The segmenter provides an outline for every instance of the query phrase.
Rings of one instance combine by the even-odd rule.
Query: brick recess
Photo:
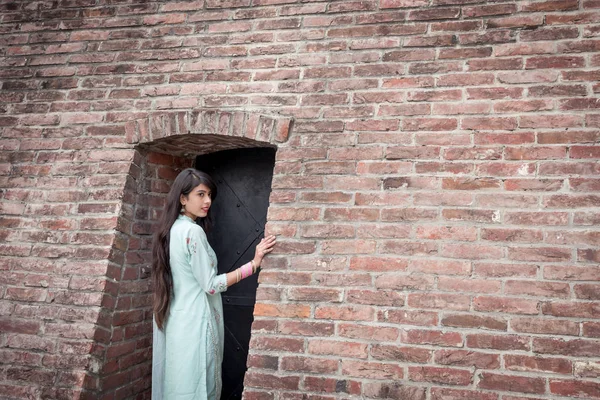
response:
[[[600,162],[600,3],[594,0],[373,0],[353,1],[237,0],[153,1],[119,0],[0,1],[0,326],[0,396],[26,399],[149,398],[150,340],[147,242],[164,195],[177,169],[190,165],[193,155],[227,148],[266,145],[278,147],[268,229],[280,236],[278,248],[261,275],[246,383],[246,400],[340,399],[350,397],[440,400],[600,399]]]

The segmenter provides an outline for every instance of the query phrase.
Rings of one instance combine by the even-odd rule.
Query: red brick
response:
[[[388,240],[388,241],[383,242],[381,252],[385,254],[392,254],[415,255],[420,255],[437,254],[437,245],[432,243],[422,242],[396,241]]]
[[[514,101],[499,102],[494,104],[494,111],[501,113],[508,112],[506,113],[521,112],[528,112],[548,110],[552,110],[554,106],[551,100],[525,100],[521,101],[513,100]]]
[[[325,286],[329,286],[338,287],[342,285],[355,286],[371,286],[371,276],[367,274],[353,273],[347,273],[343,275],[322,273],[318,273],[314,275],[315,282],[316,282]]]
[[[356,381],[346,380],[339,380],[330,378],[326,378],[307,376],[304,380],[305,389],[312,391],[330,393],[338,393],[361,394],[361,383]]]
[[[476,241],[477,231],[475,228],[464,227],[448,226],[422,225],[424,226],[418,226],[416,230],[416,237],[423,239],[451,239],[461,241]]]
[[[329,306],[317,306],[315,310],[315,318],[320,319],[331,319],[353,321],[371,321],[373,318],[374,312],[371,307],[355,306],[343,306],[339,307]]]
[[[593,302],[560,302],[556,301],[554,302],[547,302],[542,304],[542,313],[545,315],[551,315],[561,317],[570,317],[574,318],[578,317],[583,318],[593,318],[593,316],[598,310],[598,305]]]
[[[450,332],[431,330],[412,330],[403,331],[401,337],[401,341],[405,343],[418,344],[440,345],[447,347],[463,347],[463,340],[462,335],[456,332]]]
[[[431,358],[431,351],[427,349],[414,347],[408,347],[393,345],[374,345],[371,349],[370,353],[375,359],[386,360],[390,360],[398,362],[415,363],[427,363]]]
[[[248,366],[263,369],[267,369],[276,370],[278,367],[278,357],[261,355],[250,355],[248,358]]]
[[[440,186],[436,178],[418,177],[413,177],[409,176],[407,177],[395,177],[385,178],[383,181],[383,187],[385,190],[402,189],[434,189]],[[419,212],[414,210],[413,210],[415,215]],[[428,211],[423,211],[426,213]]]
[[[507,70],[518,70],[522,69],[523,65],[523,60],[520,58],[502,58],[498,59],[484,59],[478,60],[478,59],[467,61],[469,71],[484,71]]]
[[[379,215],[379,210],[375,209],[367,208],[329,208],[325,210],[324,217],[325,221],[374,221],[378,219]]]
[[[405,296],[394,291],[385,291],[377,290],[379,291],[357,290],[349,290],[346,295],[346,302],[350,303],[370,305],[387,306],[400,307],[404,305],[405,301]]]
[[[297,376],[282,376],[270,374],[263,374],[252,371],[246,373],[244,382],[246,386],[256,388],[272,389],[295,390],[299,389],[299,384],[300,378]]]
[[[527,94],[531,97],[554,97],[577,96],[585,96],[588,90],[582,85],[555,85],[551,86],[540,86],[530,87]]]
[[[395,328],[387,327],[343,323],[338,325],[338,334],[342,337],[357,339],[380,341],[395,341],[399,336],[399,329]],[[371,354],[377,358],[382,358],[375,355],[377,354],[382,354],[373,348],[372,347]],[[415,349],[416,351],[420,351],[422,349]]]
[[[308,288],[292,288],[288,290],[288,299],[293,301],[312,302],[341,302],[341,291],[334,289]]]
[[[507,322],[501,318],[499,318],[488,316],[483,316],[468,314],[447,314],[442,318],[441,323],[444,326],[448,326],[460,328],[477,328],[481,329],[505,331],[507,330]]]
[[[597,246],[600,242],[600,232],[594,231],[576,232],[556,231],[548,234],[546,241],[548,243],[559,244],[566,245],[564,244],[577,245],[586,245]]]
[[[409,264],[409,271],[414,272],[430,273],[446,275],[467,275],[471,273],[471,267],[469,262],[449,260],[424,260],[412,259]]]
[[[377,116],[401,116],[424,115],[429,115],[431,112],[431,107],[426,104],[404,104],[400,105],[381,105]],[[381,101],[381,97],[377,96],[379,97],[378,101]],[[405,129],[414,130],[414,129],[405,128]]]
[[[599,375],[599,367],[598,363],[592,362],[574,362],[574,375],[578,377],[582,377],[597,378]]]
[[[9,332],[27,334],[37,334],[41,326],[41,323],[37,321],[21,320],[13,318],[7,317],[0,317],[0,324],[3,332]]]
[[[334,325],[330,322],[310,322],[287,320],[285,320],[280,322],[278,330],[280,333],[288,335],[317,336],[331,336],[334,332]]]
[[[600,299],[600,292],[599,290],[600,286],[592,284],[581,284],[579,285],[575,285],[574,290],[575,295],[578,299],[595,300]]]
[[[525,69],[561,68],[579,68],[585,66],[585,61],[583,57],[577,56],[554,56],[552,57],[531,57],[526,60]]]
[[[596,158],[600,158],[600,146],[572,146],[570,152],[570,158],[579,159]]]
[[[458,18],[460,14],[460,8],[440,8],[438,9],[430,9],[411,11],[408,16],[407,20],[428,20],[449,19]]]
[[[471,367],[471,366],[482,369],[498,369],[500,365],[500,355],[487,353],[463,350],[439,350],[435,352],[434,361],[439,364],[444,365]]]
[[[470,309],[470,297],[465,295],[449,294],[422,294],[414,293],[408,295],[407,302],[408,306],[417,309],[433,309],[456,310],[466,311]]]
[[[518,225],[550,225],[552,226],[557,225],[567,225],[569,217],[568,213],[562,212],[507,212],[505,215],[505,222]]]
[[[474,114],[482,114],[489,113],[492,105],[485,103],[470,103],[466,104],[434,104],[433,109],[433,114],[444,115],[451,115]]]
[[[517,9],[516,5],[512,4],[498,4],[500,5],[467,6],[463,8],[463,13],[465,17],[477,17],[497,15],[510,14],[515,13]]]
[[[522,6],[522,10],[527,12],[544,11],[557,11],[578,10],[578,2],[575,0],[548,0],[543,2],[534,3]]]
[[[538,314],[539,310],[539,304],[536,300],[522,299],[518,299],[507,297],[478,296],[473,299],[474,309],[478,311],[513,313],[520,314]]]
[[[431,30],[432,32],[447,31],[473,31],[478,30],[482,27],[481,21],[473,20],[471,21],[453,21],[433,23],[430,24]],[[441,0],[436,0],[439,5],[454,4],[461,4],[461,0]],[[466,0],[466,2],[471,2],[471,0]]]
[[[371,362],[362,361],[342,360],[342,374],[353,377],[371,379],[375,378],[378,379],[393,380],[402,379],[404,376],[403,368],[395,364],[390,364]]]
[[[429,2],[425,0],[382,0],[380,6],[383,9],[395,8],[399,8],[427,6],[429,5]]]
[[[448,190],[474,190],[495,189],[500,187],[500,181],[496,179],[492,178],[444,178],[442,181],[442,188]]]
[[[561,190],[564,184],[564,180],[560,179],[507,179],[504,181],[505,189],[511,191],[557,191]]]
[[[593,249],[578,249],[577,252],[577,259],[578,261],[587,262],[598,262],[599,259],[600,261],[600,251],[597,251]]]
[[[310,311],[310,307],[305,305],[277,305],[257,303],[255,307],[254,314],[256,316],[263,316],[286,317],[290,318],[293,317],[299,317],[303,318],[308,317]]]
[[[508,117],[500,118],[502,117],[463,117],[462,120],[461,125],[463,129],[472,130],[512,130],[516,129],[517,125],[516,119]]]
[[[388,322],[407,325],[426,326],[436,326],[438,319],[437,312],[415,311],[407,310],[409,311],[389,310],[384,315],[378,316],[378,320],[382,320]],[[451,337],[447,340],[456,342],[457,339]],[[420,340],[415,339],[417,343]],[[418,336],[413,334],[413,336],[418,337]]]
[[[261,336],[252,338],[250,346],[257,349],[264,350],[277,351],[281,351],[299,353],[304,351],[304,340],[295,338],[273,337]]]
[[[412,91],[408,92],[407,97],[407,101],[427,101],[432,102],[439,101],[458,100],[462,99],[462,91],[454,89],[441,90],[437,90],[417,91]]]
[[[375,286],[379,288],[390,289],[403,289],[426,290],[432,288],[434,282],[432,277],[409,275],[395,275],[389,274],[387,275],[380,275],[375,282]]]
[[[434,400],[498,400],[498,394],[487,392],[476,391],[468,390],[463,390],[447,388],[439,388],[433,387],[431,390],[431,399]]]
[[[571,374],[573,366],[571,361],[559,358],[534,357],[519,355],[511,355],[509,354],[504,356],[505,365],[507,369],[519,371],[537,371],[564,374]]]
[[[544,28],[536,29],[532,31],[525,32],[521,32],[520,37],[522,41],[553,40],[559,40],[573,38],[577,38],[579,35],[579,30],[575,27],[557,27],[555,28]]]
[[[499,293],[501,289],[500,281],[496,281],[479,279],[469,279],[452,277],[438,276],[438,286],[439,290],[466,293],[464,292],[487,293]]]
[[[483,228],[481,231],[481,239],[484,240],[497,241],[520,242],[529,243],[541,241],[543,240],[543,236],[542,231],[537,230],[515,229],[491,228]]]
[[[600,384],[591,381],[569,380],[556,380],[550,379],[550,392],[560,396],[575,397],[579,398],[583,396],[590,398],[600,398]]]
[[[598,163],[592,162],[585,162],[581,161],[573,163],[574,162],[561,162],[555,161],[553,162],[540,162],[539,169],[540,175],[593,175],[597,173],[596,171],[599,170]],[[557,195],[548,200],[556,205],[565,204],[566,201],[573,205],[580,201],[584,204],[593,199],[593,197],[585,196],[577,196],[573,195],[572,197],[567,195]]]
[[[543,378],[535,378],[511,375],[504,375],[486,372],[482,372],[480,375],[480,379],[478,385],[479,388],[493,390],[497,390],[526,393],[540,394],[545,393],[546,380]]]
[[[487,45],[496,43],[500,43],[515,42],[515,34],[514,30],[506,29],[497,29],[499,30],[494,30],[484,33],[472,33],[462,34],[458,35],[458,42],[463,45]]]
[[[436,219],[437,215],[433,210],[420,209],[414,208],[387,208],[382,210],[381,216],[381,220],[386,222],[395,221],[420,221],[431,220]],[[409,235],[403,235],[400,237],[406,237]],[[412,187],[419,187],[413,184]]]
[[[573,335],[579,335],[579,323],[567,320],[550,319],[546,319],[534,317],[522,317],[520,318],[512,318],[510,321],[511,328],[516,332],[542,334]]]
[[[494,75],[487,73],[481,73],[477,74],[472,73],[468,74],[460,74],[444,75],[440,76],[437,80],[437,86],[477,86],[482,85],[489,84],[493,83],[494,79]]]
[[[382,383],[380,382],[364,383],[364,394],[370,398],[375,398],[388,399],[390,398],[397,399],[426,400],[426,388],[406,385],[404,383],[396,382],[388,382]],[[396,2],[401,1],[409,1],[407,0],[385,0],[388,1],[392,1]],[[410,0],[409,3],[414,3],[414,0]]]
[[[600,190],[600,179],[584,178],[569,178],[569,185],[572,191],[595,192]]]
[[[471,371],[451,368],[427,367],[409,367],[409,379],[413,381],[418,381],[431,382],[440,384],[463,385],[468,385],[472,380],[472,376]]]
[[[560,355],[564,355],[572,357],[597,357],[600,352],[597,346],[597,340],[581,339],[566,340],[559,338],[533,338],[533,351],[536,353]]]
[[[332,373],[337,371],[338,367],[338,360],[325,360],[317,358],[299,357],[282,357],[281,365],[281,369],[285,371],[316,373]]]
[[[438,35],[434,36],[413,37],[405,39],[404,44],[405,47],[434,47],[453,46],[456,41],[456,37],[453,35]]]
[[[600,323],[590,322],[584,322],[582,325],[582,335],[586,337],[593,337],[597,338],[600,337]]]
[[[498,80],[503,83],[514,84],[534,83],[545,82],[555,82],[558,78],[559,75],[558,72],[552,71],[520,71],[518,72],[507,72],[498,74]]]
[[[343,341],[321,340],[311,339],[308,343],[308,351],[310,354],[325,355],[333,355],[341,357],[362,358],[367,358],[367,348],[366,344],[360,343]]]

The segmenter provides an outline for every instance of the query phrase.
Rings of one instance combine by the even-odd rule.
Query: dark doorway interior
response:
[[[255,247],[264,235],[276,150],[272,148],[252,148],[222,151],[196,157],[196,168],[210,174],[217,184],[218,196],[212,208],[215,225],[207,237],[217,256],[219,273],[229,272],[250,261],[254,255]],[[249,346],[251,327],[258,283],[256,274],[227,290],[223,295],[225,334],[225,345],[223,367],[223,383],[222,400],[242,399],[243,383]]]

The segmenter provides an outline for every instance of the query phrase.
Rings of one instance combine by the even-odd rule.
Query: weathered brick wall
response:
[[[600,72],[600,2],[593,0],[504,1],[458,0],[367,0],[363,1],[217,0],[181,2],[120,0],[0,1],[0,255],[0,395],[18,398],[122,398],[148,395],[149,352],[148,237],[173,171],[189,164],[194,151],[251,145],[235,136],[279,144],[268,227],[280,236],[278,249],[261,275],[246,386],[246,399],[347,398],[354,395],[375,398],[498,400],[600,398],[600,229],[600,117],[598,96]],[[291,135],[286,143],[287,123],[242,116],[251,134],[238,129],[240,112],[294,117]],[[235,111],[192,123],[188,109]],[[188,130],[213,134],[203,141],[184,136]],[[160,123],[148,115],[166,112]]]

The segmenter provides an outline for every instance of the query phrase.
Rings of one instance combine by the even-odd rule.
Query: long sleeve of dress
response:
[[[204,291],[211,295],[223,292],[227,290],[227,281],[226,274],[217,275],[217,271],[216,258],[209,255],[210,247],[206,235],[200,226],[194,226],[190,233],[190,237],[187,240],[187,246],[189,253],[192,272],[195,278]]]

